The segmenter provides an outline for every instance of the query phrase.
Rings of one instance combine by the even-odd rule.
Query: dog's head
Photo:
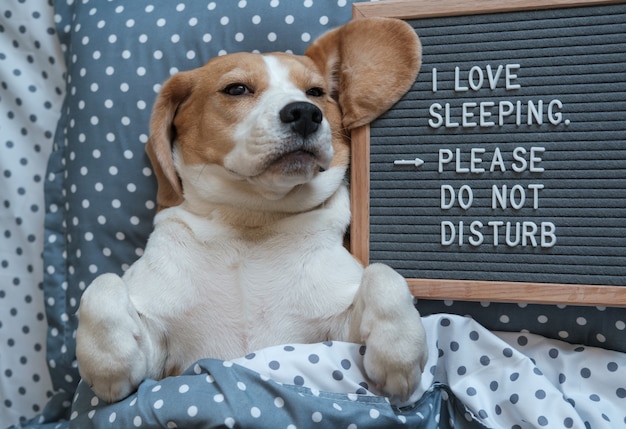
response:
[[[322,36],[312,44],[303,56],[276,53],[266,54],[237,53],[214,58],[198,69],[176,74],[163,85],[154,107],[147,149],[158,181],[158,204],[161,209],[176,205],[186,200],[198,210],[205,204],[231,205],[252,210],[295,212],[312,208],[331,196],[340,184],[349,162],[349,130],[368,123],[387,110],[409,89],[416,77],[421,61],[421,47],[413,29],[402,21],[383,18],[370,18],[353,21]]]

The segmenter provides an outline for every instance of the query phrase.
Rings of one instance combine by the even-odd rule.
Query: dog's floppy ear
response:
[[[192,89],[193,83],[189,72],[182,72],[175,75],[165,82],[154,104],[150,125],[150,136],[146,147],[146,151],[152,164],[158,185],[157,198],[158,210],[177,205],[183,201],[183,193],[181,181],[175,170],[172,149],[175,133],[173,122],[178,107],[189,95]]]
[[[352,129],[370,122],[387,110],[405,94],[413,84],[421,66],[421,45],[417,36],[409,24],[401,20],[389,18],[375,17],[354,20],[321,36],[306,50],[305,55],[313,60],[327,79],[333,97],[337,99],[343,113],[343,124],[346,129]]]

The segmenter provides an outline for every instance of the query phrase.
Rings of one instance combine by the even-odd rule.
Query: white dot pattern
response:
[[[626,356],[622,353],[571,345],[532,334],[506,333],[495,335],[470,318],[448,315],[424,317],[424,326],[429,335],[430,354],[420,386],[411,399],[402,404],[388,400],[366,376],[363,367],[366,348],[360,345],[337,342],[283,345],[260,350],[234,361],[200,360],[180,377],[171,377],[160,381],[146,380],[137,393],[116,404],[109,405],[97,400],[86,385],[80,384],[71,422],[78,427],[125,427],[131,423],[137,427],[152,427],[155,421],[176,421],[179,427],[212,427],[218,425],[249,427],[348,427],[356,428],[403,427],[476,428],[492,427],[518,429],[520,422],[531,422],[531,427],[568,428],[612,428],[621,426],[626,418],[626,388],[623,383],[626,372]]]
[[[64,68],[54,27],[52,6],[45,2],[4,1],[0,5],[0,426],[5,427],[25,421],[42,411],[52,391],[45,354],[45,346],[47,330],[42,289],[43,273],[44,219],[43,184],[46,179],[45,169],[64,92],[63,78]]]

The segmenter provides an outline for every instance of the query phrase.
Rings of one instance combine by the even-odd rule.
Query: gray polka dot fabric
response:
[[[296,383],[276,381],[260,372],[250,370],[245,366],[259,357],[255,353],[237,362],[202,359],[180,377],[144,382],[136,394],[112,406],[104,404],[83,384],[79,385],[71,421],[78,427],[90,428],[105,427],[155,427],[162,423],[165,427],[286,428],[329,427],[369,428],[436,427],[441,419],[458,428],[485,429],[450,391],[448,387],[437,383],[432,385],[419,403],[400,409],[390,404],[389,399],[366,392],[367,381],[350,386],[361,374],[348,383],[342,383],[347,366],[362,367],[362,358],[358,345],[328,342],[320,346],[304,345],[288,345],[266,351],[273,356],[267,367],[271,372],[279,371],[284,362],[290,364],[294,353],[300,356],[308,355],[308,364],[316,366],[316,373],[333,385],[330,392]],[[309,378],[312,374],[306,370],[300,373],[287,369],[282,371],[288,379]],[[340,359],[343,371],[332,367],[334,358]]]
[[[327,427],[514,428],[530,427],[569,428],[614,428],[625,423],[626,413],[622,407],[625,399],[626,356],[621,353],[567,344],[532,334],[492,333],[472,319],[453,315],[440,315],[423,318],[431,352],[420,387],[406,403],[390,403],[363,372],[363,359],[366,349],[360,345],[335,342],[309,345],[297,344],[271,347],[233,361],[200,360],[182,376],[142,383],[137,393],[114,405],[103,404],[84,384],[79,385],[70,420],[79,428],[155,427],[159,421],[170,427],[311,427],[317,424]]]
[[[362,370],[362,346],[350,344],[283,345],[259,351],[230,363],[206,359],[189,368],[183,377],[144,381],[137,393],[114,405],[103,404],[79,379],[75,357],[76,310],[82,293],[94,277],[105,272],[121,273],[142,254],[155,210],[155,181],[144,151],[151,107],[163,81],[176,72],[197,67],[213,56],[238,51],[285,51],[300,53],[320,34],[351,19],[351,6],[346,0],[223,0],[131,1],[60,0],[50,4],[28,0],[10,0],[0,5],[0,342],[0,427],[21,423],[28,428],[107,427],[377,427],[610,428],[626,426],[626,309],[609,308],[433,301],[418,302],[429,336],[431,355],[419,391],[407,404],[390,404],[367,379]]]

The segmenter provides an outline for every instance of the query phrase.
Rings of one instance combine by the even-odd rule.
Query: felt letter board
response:
[[[450,0],[421,0],[355,4],[353,16],[389,16],[405,19],[419,34],[423,49],[422,69],[412,89],[388,112],[368,126],[353,131],[351,251],[364,263],[384,262],[406,277],[414,295],[429,298],[626,306],[626,3],[619,1],[481,1],[461,3]]]

